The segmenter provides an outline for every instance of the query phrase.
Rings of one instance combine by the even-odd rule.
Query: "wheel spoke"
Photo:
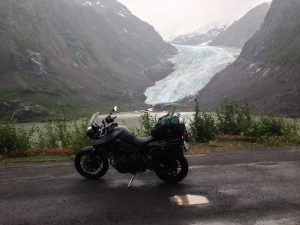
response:
[[[87,173],[92,174],[96,174],[100,171],[101,171],[103,167],[103,163],[101,157],[94,156],[90,154],[87,155],[82,157],[80,161],[80,164],[83,170]]]
[[[171,159],[164,161],[160,163],[160,168],[156,170],[156,173],[160,179],[164,180],[165,182],[172,183],[177,183],[184,179],[186,176],[188,172],[188,163],[185,157],[182,158],[173,159]]]
[[[97,179],[103,176],[107,171],[109,166],[107,158],[100,153],[102,152],[92,152],[94,153],[88,152],[79,152],[75,157],[75,166],[78,172],[83,176],[89,179]]]

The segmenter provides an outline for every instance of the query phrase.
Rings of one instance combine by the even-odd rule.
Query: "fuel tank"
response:
[[[133,143],[135,138],[134,134],[126,127],[121,125],[117,125],[112,132],[106,135],[95,141],[94,146],[98,147],[98,146],[102,145],[106,145],[118,139],[123,141],[127,143]]]

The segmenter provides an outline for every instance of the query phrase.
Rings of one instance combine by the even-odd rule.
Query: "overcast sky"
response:
[[[154,26],[157,31],[167,40],[174,37],[179,34],[186,33],[197,29],[212,22],[223,20],[234,20],[242,16],[252,8],[261,3],[271,1],[269,0],[117,0],[126,5],[130,11],[138,17]]]

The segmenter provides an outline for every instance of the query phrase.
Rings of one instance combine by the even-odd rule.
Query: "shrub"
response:
[[[213,139],[214,139],[217,133],[217,129],[215,121],[212,115],[208,113],[200,111],[199,105],[197,100],[196,99],[195,113],[192,120],[191,119],[190,127],[189,131],[193,141],[202,143],[207,142],[208,142]]]
[[[31,148],[31,142],[30,140],[34,131],[34,127],[29,131],[27,131],[21,128],[16,128],[14,124],[14,121],[9,121],[2,124],[0,124],[0,155],[17,156],[22,156],[26,155],[26,151]]]
[[[248,105],[244,104],[245,105],[239,105],[226,99],[224,99],[223,103],[220,108],[220,109],[217,110],[217,125],[219,133],[221,134],[238,135],[243,134],[247,135],[249,131],[249,128],[253,122],[253,119],[251,115],[249,110]]]
[[[138,136],[142,137],[146,137],[151,135],[151,131],[154,127],[157,122],[157,120],[156,116],[152,116],[148,111],[144,111],[139,120],[140,126],[140,128],[131,128],[131,131],[137,135]]]
[[[67,147],[69,142],[69,128],[63,115],[59,115],[49,119],[48,120],[43,128],[39,129],[38,130],[37,147],[40,148],[54,148]]]
[[[53,122],[49,120],[45,125],[44,127],[40,129],[40,128],[37,129],[37,133],[38,137],[37,136],[36,146],[39,148],[58,148],[57,135],[55,131]]]
[[[253,122],[252,126],[251,126],[249,135],[254,137],[258,140],[262,142],[269,143],[269,144],[286,142],[287,143],[297,143],[299,139],[299,137],[297,133],[297,130],[296,123],[292,124],[288,122],[283,120],[282,118],[268,117],[260,117],[260,118]]]
[[[86,133],[86,124],[89,122],[85,119],[84,119],[77,122],[75,121],[73,124],[73,131],[71,132],[70,147],[72,149],[75,151],[76,151],[84,147],[88,146],[92,144]]]
[[[196,102],[195,113],[190,125],[190,131],[192,139],[197,142],[208,142],[213,139],[218,135],[225,138],[227,140],[230,136],[235,137],[240,137],[244,140],[253,142],[255,141],[269,144],[288,143],[296,144],[300,143],[300,138],[297,132],[296,120],[293,125],[282,118],[268,117],[260,117],[255,119],[250,113],[248,106],[246,104],[242,105],[237,104],[224,99],[224,102],[218,110],[215,119],[210,113],[201,112],[197,100]]]
[[[68,148],[72,149],[76,151],[85,146],[91,145],[91,141],[86,134],[86,128],[87,120],[84,119],[76,122],[76,121],[72,123],[67,120],[64,114],[60,114],[55,117],[51,118],[46,124],[43,129],[38,129],[38,133],[37,148],[55,148],[53,149],[61,148]]]

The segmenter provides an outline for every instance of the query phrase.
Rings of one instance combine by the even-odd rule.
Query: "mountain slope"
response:
[[[231,47],[242,48],[245,43],[250,39],[259,28],[263,22],[266,15],[269,9],[270,5],[269,3],[264,3],[252,9],[245,15],[242,18],[235,22],[225,30],[222,32],[209,43],[209,45],[214,46],[224,46]]]
[[[221,26],[223,27],[216,27],[212,28],[205,32],[195,32],[188,34],[179,36],[173,40],[172,41],[173,44],[182,45],[197,45],[214,40],[221,32],[225,30],[226,26]]]
[[[134,16],[125,6],[114,0],[103,0],[86,2],[81,0],[30,0],[26,1],[14,0],[1,0],[0,8],[0,101],[23,102],[33,105],[37,104],[49,109],[54,109],[64,107],[75,109],[81,107],[104,107],[119,103],[133,107],[142,104],[145,98],[142,94],[146,88],[172,71],[173,64],[166,62],[169,56],[176,53],[176,49],[163,41],[153,27]]]
[[[300,96],[300,23],[300,1],[296,0],[273,0],[271,7],[260,29],[245,45],[240,56],[236,61],[214,77],[204,89],[199,92],[199,98],[200,104],[208,109],[212,109],[218,105],[224,96],[242,102],[247,102],[253,110],[257,112],[272,113],[290,116],[300,116],[300,106],[299,102]]]

